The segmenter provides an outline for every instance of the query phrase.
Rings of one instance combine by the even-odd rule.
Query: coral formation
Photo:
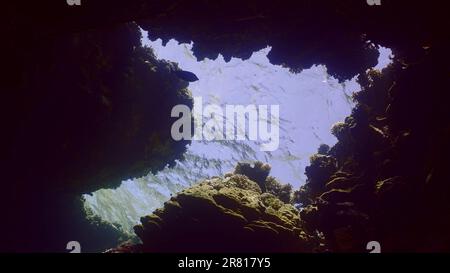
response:
[[[268,166],[259,162],[252,168],[246,168],[247,164],[239,164],[234,173],[200,182],[189,188],[182,191],[165,203],[163,208],[158,209],[151,214],[141,218],[141,225],[135,226],[135,231],[142,240],[143,245],[132,248],[147,252],[311,252],[320,251],[322,247],[320,237],[315,233],[306,233],[302,227],[302,222],[299,217],[298,210],[290,204],[285,203],[272,194],[261,190],[260,184],[249,177],[263,177],[268,175]],[[128,248],[118,248],[110,252],[128,252]],[[271,177],[271,184],[278,183]]]
[[[407,66],[397,61],[381,73],[372,71],[360,76],[359,80],[364,89],[355,95],[357,105],[350,116],[342,123],[336,124],[332,131],[340,141],[328,151],[313,156],[306,172],[308,179],[307,183],[294,193],[295,200],[305,206],[300,213],[307,229],[323,231],[331,251],[364,251],[366,243],[372,240],[378,240],[382,245],[383,251],[450,251],[450,217],[450,198],[449,173],[444,169],[450,149],[448,142],[450,135],[448,101],[443,101],[433,84],[436,78],[444,79],[443,71],[434,71],[430,53],[424,51],[423,62]]]

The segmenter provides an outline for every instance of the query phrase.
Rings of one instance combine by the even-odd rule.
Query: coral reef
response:
[[[435,79],[444,79],[444,71],[433,69],[438,62],[424,49],[422,61],[408,66],[398,60],[382,72],[372,71],[360,76],[359,81],[364,89],[354,96],[357,104],[351,115],[342,123],[336,124],[332,130],[339,142],[328,151],[315,155],[311,159],[311,164],[306,171],[308,182],[294,193],[295,201],[305,205],[300,214],[307,230],[319,230],[324,233],[328,245],[332,251],[357,252],[364,251],[367,241],[376,240],[381,243],[383,251],[414,251],[421,252],[450,251],[450,187],[448,183],[450,178],[444,162],[448,162],[450,129],[450,113],[447,100],[443,100],[434,84]]]
[[[189,188],[182,191],[165,203],[163,208],[158,209],[151,214],[141,218],[141,225],[135,226],[135,231],[142,241],[142,246],[136,246],[130,250],[139,249],[144,252],[311,252],[322,250],[321,238],[314,232],[308,234],[304,231],[297,209],[291,205],[285,203],[272,194],[261,190],[260,185],[249,177],[263,177],[268,175],[268,166],[259,162],[252,168],[247,168],[248,164],[239,164],[234,173],[200,182]],[[120,247],[109,252],[128,252],[129,248]]]

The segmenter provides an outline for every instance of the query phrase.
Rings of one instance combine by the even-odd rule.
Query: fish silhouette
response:
[[[194,82],[200,79],[193,73],[188,71],[180,70],[173,70],[173,71],[177,77],[183,80],[190,82]]]

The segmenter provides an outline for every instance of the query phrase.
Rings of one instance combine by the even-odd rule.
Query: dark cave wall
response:
[[[140,46],[140,33],[137,26],[131,23],[123,26],[100,31],[96,30],[60,36],[52,40],[37,41],[30,52],[23,52],[29,54],[27,70],[23,73],[22,86],[16,90],[14,118],[18,121],[11,135],[12,141],[9,145],[12,155],[14,165],[19,165],[25,157],[31,164],[22,164],[24,174],[32,174],[30,178],[50,175],[54,178],[46,182],[52,187],[57,187],[61,180],[65,183],[58,189],[81,193],[93,191],[101,187],[116,187],[122,179],[142,176],[153,170],[161,169],[182,153],[187,142],[177,142],[170,139],[171,110],[174,105],[179,104],[193,105],[187,90],[187,82],[181,80],[171,72],[167,63],[156,60],[151,50]]]
[[[381,243],[383,251],[432,252],[450,250],[449,230],[450,196],[449,176],[446,170],[447,156],[450,149],[448,142],[450,130],[448,101],[432,92],[436,79],[445,79],[444,71],[435,71],[432,53],[424,50],[424,61],[407,67],[397,62],[385,69],[382,74],[374,71],[360,77],[363,90],[355,95],[357,105],[345,122],[336,126],[333,131],[339,141],[329,152],[312,158],[311,164],[306,171],[308,178],[307,183],[296,193],[297,201],[305,204],[305,209],[300,213],[303,220],[309,225],[308,229],[323,231],[334,251],[364,251],[367,242],[376,240]]]
[[[147,50],[140,48],[137,27],[126,22],[136,21],[155,38],[193,42],[196,58],[215,58],[220,52],[227,60],[231,57],[248,58],[252,52],[268,45],[273,46],[269,58],[274,64],[284,64],[296,72],[317,63],[326,65],[330,74],[341,80],[360,74],[363,91],[356,96],[358,106],[344,124],[334,129],[340,142],[328,152],[315,156],[308,171],[308,182],[297,194],[307,208],[300,214],[307,228],[323,231],[333,251],[362,251],[367,240],[380,240],[384,251],[431,251],[448,250],[449,187],[446,166],[449,152],[448,61],[445,9],[438,2],[382,1],[381,7],[370,7],[363,1],[219,1],[140,1],[123,2],[85,1],[81,7],[67,7],[65,3],[35,2],[5,3],[2,30],[6,38],[1,44],[6,70],[2,86],[4,96],[2,148],[7,153],[6,175],[2,183],[7,196],[1,200],[9,224],[1,226],[10,236],[3,238],[2,249],[63,251],[61,243],[76,232],[89,233],[80,229],[68,229],[68,219],[84,220],[70,212],[68,197],[100,188],[117,186],[120,180],[159,169],[182,154],[185,143],[173,143],[164,128],[168,122],[161,113],[178,103],[191,103],[182,90],[188,85],[175,77]],[[396,58],[393,66],[380,75],[374,73],[364,76],[367,69],[376,64],[377,53],[372,43],[392,48]]]
[[[187,89],[188,83],[173,73],[171,64],[156,59],[151,49],[141,47],[140,41],[141,35],[137,24],[130,23],[103,29],[97,29],[30,38],[26,45],[16,45],[21,55],[16,61],[21,63],[19,80],[4,93],[7,104],[3,110],[7,119],[3,145],[7,155],[6,176],[2,184],[8,194],[1,200],[5,207],[12,208],[6,211],[15,235],[7,238],[4,246],[25,250],[63,251],[67,241],[85,237],[86,221],[82,212],[82,206],[75,207],[81,194],[91,192],[101,188],[111,188],[119,186],[122,180],[143,176],[172,164],[183,155],[187,141],[174,141],[170,135],[170,128],[173,121],[170,115],[172,107],[178,104],[192,106],[192,100]],[[91,251],[90,242],[82,242]],[[11,226],[2,226],[8,230]]]
[[[220,52],[227,60],[232,56],[246,59],[255,51],[269,45],[273,47],[270,58],[273,63],[284,64],[295,70],[306,68],[318,63],[327,64],[330,74],[340,78],[349,78],[376,64],[376,51],[365,43],[368,40],[396,50],[398,56],[412,56],[416,53],[420,53],[420,46],[445,42],[444,32],[447,20],[441,1],[434,1],[426,4],[416,1],[400,1],[384,0],[382,6],[369,6],[364,0],[344,0],[264,1],[186,0],[138,0],[123,2],[100,1],[84,2],[80,7],[68,7],[64,1],[56,3],[9,3],[5,6],[8,22],[4,27],[8,34],[15,35],[19,31],[35,31],[31,36],[38,36],[50,37],[61,33],[85,31],[91,29],[102,29],[133,21],[137,22],[150,32],[151,38],[162,38],[164,42],[174,38],[181,42],[195,41],[194,51],[197,58],[215,58]],[[19,40],[25,41],[31,37],[19,35],[13,39],[12,44]]]

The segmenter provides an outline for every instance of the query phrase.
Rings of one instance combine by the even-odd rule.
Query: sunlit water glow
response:
[[[123,181],[119,188],[98,190],[90,195],[84,195],[86,208],[93,214],[108,222],[120,225],[123,230],[131,233],[132,227],[138,223],[141,216],[151,213],[155,209],[162,206],[171,196],[186,187],[202,179],[232,171],[237,162],[258,160],[269,163],[272,167],[271,174],[282,182],[291,184],[296,188],[305,182],[304,170],[309,163],[309,157],[316,152],[320,144],[334,145],[337,140],[330,132],[332,125],[349,115],[353,106],[350,96],[361,88],[354,79],[341,83],[327,74],[326,66],[316,65],[297,74],[292,73],[286,68],[271,64],[267,57],[270,47],[254,52],[250,59],[244,60],[233,58],[226,63],[221,55],[215,60],[206,59],[202,61],[197,61],[191,50],[193,44],[180,44],[173,39],[164,47],[161,40],[149,41],[144,31],[142,44],[151,47],[158,58],[176,62],[181,69],[195,73],[199,80],[188,85],[193,96],[201,96],[204,104],[217,104],[223,107],[227,104],[239,105],[260,104],[268,105],[277,104],[280,108],[280,139],[279,148],[272,152],[261,152],[257,142],[249,141],[193,141],[188,147],[183,160],[177,161],[174,167],[165,169],[155,174],[150,174],[144,177]],[[389,64],[391,51],[385,48],[380,48],[379,64],[374,68],[381,69]]]

